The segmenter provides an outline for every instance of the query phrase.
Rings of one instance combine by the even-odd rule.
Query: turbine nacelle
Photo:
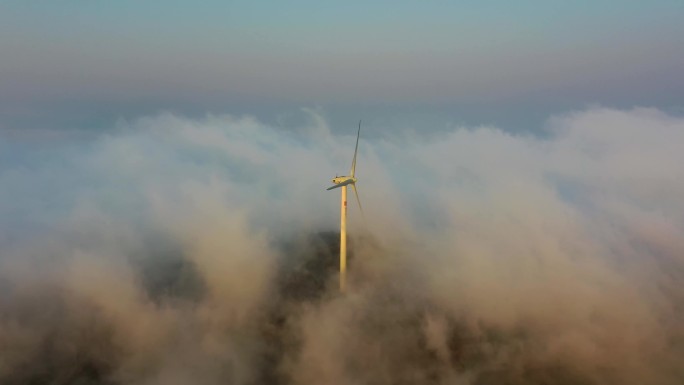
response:
[[[338,176],[332,179],[332,183],[337,185],[342,184],[346,185],[350,183],[354,183],[358,180],[354,177],[346,176]]]

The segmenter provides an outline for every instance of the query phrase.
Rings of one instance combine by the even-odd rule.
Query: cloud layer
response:
[[[367,222],[351,207],[350,293],[337,296],[335,269],[338,194],[323,191],[334,172],[346,173],[355,138],[333,136],[322,118],[309,110],[310,121],[294,131],[284,131],[248,117],[212,116],[197,121],[167,114],[126,122],[96,137],[3,134],[0,180],[0,379],[7,384],[37,381],[132,384],[312,383],[567,384],[680,384],[684,376],[684,208],[684,174],[679,143],[684,143],[684,121],[652,109],[615,110],[595,108],[550,118],[544,136],[515,136],[495,127],[463,128],[422,137],[417,131],[361,143],[357,169]]]

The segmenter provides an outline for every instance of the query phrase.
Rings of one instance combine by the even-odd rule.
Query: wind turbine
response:
[[[340,211],[341,215],[340,236],[340,280],[339,284],[341,293],[345,291],[346,283],[346,255],[347,249],[346,245],[347,239],[346,228],[347,206],[347,186],[350,185],[354,191],[359,208],[363,216],[362,208],[356,187],[357,180],[355,176],[355,170],[361,124],[360,120],[357,135],[356,145],[349,176],[337,176],[331,181],[335,184],[326,190],[331,190],[337,188],[341,188],[341,204]]]

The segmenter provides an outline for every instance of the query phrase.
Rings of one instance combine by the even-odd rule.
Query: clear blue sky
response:
[[[390,124],[399,120],[417,123],[491,123],[523,129],[540,123],[547,115],[593,104],[623,107],[641,105],[681,112],[684,89],[684,0],[636,1],[405,1],[343,2],[305,1],[274,2],[252,1],[179,1],[175,0],[61,1],[9,0],[0,3],[0,128],[49,128],[105,126],[120,117],[131,117],[169,110],[186,114],[221,113],[251,113],[268,120],[303,107],[318,107],[341,125],[349,114]]]

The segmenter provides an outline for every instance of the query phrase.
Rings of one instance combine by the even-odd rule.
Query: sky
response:
[[[169,111],[197,117],[210,113],[248,114],[284,127],[300,124],[304,107],[322,111],[335,130],[347,128],[360,118],[383,129],[414,128],[437,130],[462,124],[494,124],[512,131],[536,131],[551,114],[598,105],[621,108],[654,107],[676,114],[682,114],[684,53],[684,4],[680,1],[483,1],[433,2],[391,1],[330,3],[311,1],[278,2],[218,1],[194,2],[184,1],[0,1],[0,126],[12,129],[100,129],[112,126],[115,121]]]

